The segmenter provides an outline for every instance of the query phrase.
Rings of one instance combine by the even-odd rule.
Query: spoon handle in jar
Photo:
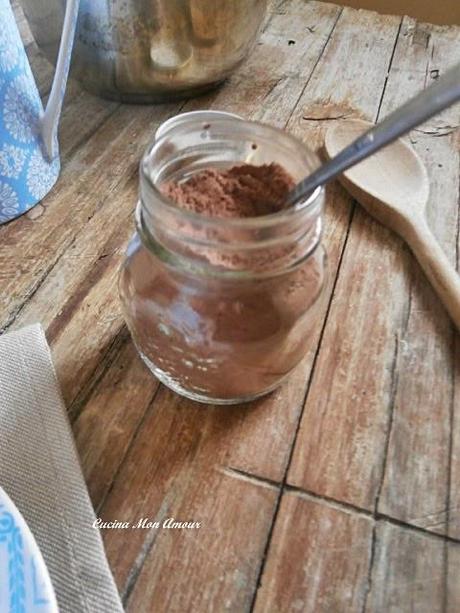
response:
[[[381,122],[375,125],[363,135],[359,137],[339,153],[298,184],[290,193],[287,200],[287,205],[292,205],[307,197],[317,188],[392,142],[412,129],[453,104],[460,99],[460,63],[445,74],[436,84],[428,88],[397,109]]]

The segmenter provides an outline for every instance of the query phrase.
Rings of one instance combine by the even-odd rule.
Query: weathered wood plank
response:
[[[117,290],[118,271],[123,255],[124,247],[133,231],[132,212],[138,189],[137,179],[134,175],[92,217],[49,273],[36,292],[33,300],[25,304],[11,328],[18,328],[39,319],[46,330],[48,340],[52,347],[53,358],[59,366],[58,375],[66,402],[69,407],[77,396],[85,381],[89,380],[123,325],[120,303]],[[81,330],[91,330],[91,334],[82,335]]]
[[[404,277],[401,260],[390,235],[375,224],[357,217],[346,252],[347,261],[342,264],[341,275],[336,287],[327,325],[306,404],[288,478],[289,482],[309,491],[346,501],[367,509],[372,509],[378,492],[382,464],[385,451],[385,433],[392,390],[391,368],[394,349],[394,334],[388,331],[389,322],[402,317],[397,297],[404,293]],[[369,283],[375,272],[391,268],[392,278],[382,275],[378,285],[373,281],[372,298],[376,302],[387,300],[389,287],[395,288],[390,310],[382,315],[367,310],[371,296]],[[371,257],[376,246],[379,250],[378,265]],[[362,224],[364,231],[357,224]]]
[[[187,491],[189,481],[200,480],[201,472],[215,466],[233,474],[232,467],[281,479],[287,461],[289,447],[286,442],[284,431],[293,432],[302,400],[293,396],[295,388],[290,387],[287,394],[281,390],[266,400],[255,403],[250,407],[245,405],[228,410],[217,407],[203,407],[179,398],[167,389],[161,388],[123,465],[101,510],[103,518],[111,517],[127,508],[126,514],[145,514],[170,496],[182,499],[185,509],[190,502]],[[145,546],[146,535],[136,531],[130,538],[129,547],[117,533],[107,533],[106,540],[110,560],[118,571],[119,586],[125,585],[132,567]],[[179,442],[169,443],[172,447],[170,451],[164,448],[172,437],[187,445],[187,452],[175,449]],[[275,506],[275,500],[264,525],[266,538],[270,527]],[[201,539],[189,542],[192,553],[183,552],[184,555],[193,555],[193,547],[199,548]],[[92,411],[99,414],[102,428],[103,410],[95,404]],[[246,502],[241,498],[238,503],[243,513]],[[108,466],[104,472],[109,478],[112,471]],[[133,480],[132,471],[141,474]],[[230,501],[233,494],[229,488],[228,495]],[[216,558],[215,564],[225,563]],[[84,419],[86,407],[80,416]],[[156,473],[152,482],[152,469]]]
[[[180,519],[204,519],[200,532],[106,531],[108,555],[130,611],[151,611],[153,605],[170,610],[249,610],[277,507],[278,487],[238,472],[252,473],[282,483],[320,336],[320,325],[308,355],[287,384],[266,400],[230,410],[199,407],[161,388],[152,404],[158,385],[140,363],[123,329],[116,287],[117,268],[132,227],[128,221],[137,195],[136,164],[157,123],[179,108],[180,104],[149,108],[120,106],[90,96],[71,83],[60,136],[65,169],[57,187],[35,212],[0,229],[1,288],[0,323],[18,326],[39,319],[45,325],[66,399],[72,411],[77,444],[93,500],[104,519],[164,518],[169,512]],[[447,321],[409,255],[392,236],[358,211],[347,242],[351,200],[335,185],[329,191],[325,238],[333,276],[340,269],[289,479],[303,487],[373,509],[382,473],[389,400],[395,398],[395,413],[379,510],[407,520],[418,518],[419,525],[444,530],[447,505],[451,534],[460,537],[459,505],[460,436],[454,428],[451,474],[448,480],[449,414],[456,425],[460,416],[459,388],[450,384],[452,357],[443,341],[451,332]],[[272,3],[276,7],[253,54],[224,87],[186,104],[185,109],[215,107],[284,126],[315,148],[321,144],[325,128],[337,118],[350,115],[375,118],[400,19],[313,2],[292,0]],[[282,499],[256,605],[258,610],[340,610],[361,611],[371,553],[371,518],[290,491]],[[423,599],[416,584],[431,568],[435,586],[425,599],[435,610],[443,601],[449,613],[459,610],[458,546],[379,522],[367,604],[370,611],[407,610]],[[382,114],[432,78],[458,50],[458,29],[410,28],[412,22],[404,21],[382,107]],[[431,203],[444,203],[456,190],[458,165],[457,138],[414,133],[437,187]],[[456,209],[449,200],[444,217],[431,208],[430,221],[452,256],[455,252]],[[31,48],[43,92],[49,84],[50,66]],[[416,579],[408,594],[401,594],[397,582],[400,567]],[[442,408],[429,406],[424,399],[437,376]],[[446,114],[442,121],[456,126],[459,117]],[[375,313],[368,306],[380,299],[384,308]],[[440,154],[447,160],[442,169],[435,166]],[[413,296],[410,310],[406,299],[410,288]],[[449,392],[453,400],[448,412],[445,407]],[[386,575],[392,588],[384,594]],[[375,608],[383,603],[403,608]],[[392,371],[396,349],[398,367]]]
[[[362,610],[366,593],[371,552],[372,519],[366,516],[343,510],[301,494],[288,492],[283,497],[268,555],[265,571],[257,596],[254,611],[258,613],[276,611],[280,613],[298,611],[305,613],[320,613],[346,611],[352,613]]]
[[[312,339],[312,350],[306,361],[287,385],[269,398],[250,407],[236,408],[229,412],[208,408],[205,413],[190,402],[177,400],[170,392],[161,389],[153,405],[157,421],[154,427],[147,418],[141,432],[170,432],[173,426],[167,424],[173,420],[189,433],[195,452],[171,466],[171,456],[165,456],[163,449],[153,449],[146,460],[142,460],[146,453],[144,436],[140,435],[134,442],[128,458],[122,467],[101,511],[104,516],[111,517],[125,499],[124,508],[141,512],[156,505],[150,497],[158,495],[142,480],[133,481],[129,466],[145,461],[148,465],[155,460],[159,470],[167,472],[168,490],[171,496],[182,496],[182,489],[187,485],[176,485],[186,474],[197,471],[199,467],[221,465],[258,474],[271,479],[281,480],[286,467],[306,384],[306,375],[313,361],[316,339]],[[372,36],[365,37],[361,45],[355,40],[353,44],[358,57],[360,53],[382,64],[389,61],[400,20],[359,14],[363,27],[369,29],[373,19],[387,42],[376,45],[369,51]],[[129,547],[115,534],[107,533],[106,541],[111,561],[118,570],[119,586],[128,583],[129,570],[145,547],[145,537],[141,534],[130,535]],[[326,230],[327,236],[334,240],[330,250],[333,270],[337,267],[348,221],[349,200],[342,196],[331,216],[331,222]],[[349,49],[346,34],[353,20],[351,12],[347,12],[343,21],[339,20],[330,41],[335,51],[328,60],[338,62]],[[350,90],[348,79],[355,78],[355,67],[348,63],[348,68],[341,63],[341,71],[334,81],[328,81],[324,95],[331,96],[337,91],[337,82],[342,82],[345,89]],[[315,145],[320,143],[321,129],[310,123],[302,129],[303,138],[311,138]],[[372,108],[362,107],[361,113],[376,112],[380,97],[375,93]],[[199,548],[199,542],[190,541],[185,556],[193,555],[194,548]],[[317,102],[317,83],[308,95]],[[317,70],[328,70],[329,64],[319,62]],[[359,95],[356,91],[354,100],[359,110]],[[129,495],[122,484],[130,483]],[[374,73],[368,85],[375,85]],[[269,521],[264,524],[267,528],[266,539],[268,536]],[[338,192],[331,190],[332,200]],[[308,104],[308,97],[304,96],[303,103]],[[164,555],[158,548],[155,555]],[[158,446],[156,439],[150,445]],[[299,123],[306,124],[297,116]],[[182,503],[187,506],[187,497]],[[155,578],[151,578],[153,589]],[[384,76],[380,83],[383,88]]]
[[[165,607],[175,591],[179,599],[190,595],[188,591],[200,583],[213,586],[207,593],[212,602],[216,595],[211,592],[215,588],[219,596],[239,603],[241,598],[250,599],[257,575],[257,561],[261,556],[277,498],[276,488],[256,485],[235,473],[217,468],[209,460],[209,454],[203,454],[203,442],[222,411],[219,407],[204,414],[203,407],[188,402],[167,391],[169,403],[162,402],[161,410],[150,407],[136,438],[127,455],[115,484],[100,513],[104,520],[120,519],[130,521],[143,517],[162,520],[170,516],[185,520],[203,521],[202,531],[182,541],[180,536],[166,537],[159,535],[154,549],[150,555],[150,539],[157,537],[151,532],[132,529],[127,540],[122,539],[117,531],[106,531],[104,535],[107,552],[121,591],[127,594],[134,585],[146,557],[150,560],[148,568],[143,572],[143,588],[138,591],[130,608],[136,610],[145,590],[156,597],[158,606]],[[208,561],[197,565],[187,564],[187,560],[201,558],[206,551]],[[169,567],[170,547],[181,549]],[[212,441],[214,450],[221,448],[217,435]],[[182,573],[184,582],[183,593],[177,587]],[[254,560],[245,565],[238,563],[246,557]],[[187,589],[186,576],[195,578]],[[252,531],[249,539],[247,528]],[[218,578],[225,574],[223,582]],[[176,579],[171,581],[173,572]]]
[[[459,545],[451,543],[447,544],[442,539],[424,535],[383,522],[379,522],[376,533],[375,554],[369,593],[367,600],[366,613],[397,613],[409,611],[420,613],[440,613],[445,610],[446,604],[452,607],[458,598],[458,588],[454,580],[449,584],[446,579],[446,547],[451,554],[450,571],[455,571],[455,557],[458,563]]]
[[[13,287],[17,295],[17,312],[25,292],[36,291],[28,286],[50,258],[55,258],[41,274],[45,277],[31,302],[23,310],[15,323],[16,327],[39,318],[46,327],[63,312],[66,326],[71,319],[70,308],[76,313],[84,308],[84,317],[75,317],[72,333],[62,335],[62,354],[56,344],[60,341],[51,338],[54,359],[63,364],[60,375],[66,401],[72,402],[78,390],[90,374],[121,325],[120,310],[116,289],[116,269],[129,234],[125,213],[131,212],[136,199],[137,186],[134,179],[125,187],[123,180],[133,175],[137,169],[137,161],[153,133],[156,118],[165,118],[173,105],[151,109],[124,107],[113,114],[107,122],[74,156],[64,169],[57,198],[52,198],[52,211],[46,211],[48,198],[41,209],[47,214],[47,219],[39,218],[34,211],[34,237],[40,224],[47,236],[41,236],[43,251],[27,253],[27,243],[21,248],[23,261],[29,257],[34,258]],[[338,13],[338,8],[329,5],[320,11],[322,23],[314,37],[316,41],[303,55],[303,70],[312,69]],[[94,290],[90,299],[85,294],[91,287],[84,281],[90,273],[94,279],[98,269],[103,276],[110,272],[111,280],[103,278]],[[92,326],[91,317],[97,316],[95,325],[102,335],[84,336],[79,333],[79,325]],[[2,273],[11,283],[18,272],[10,250],[7,255],[12,266],[6,266]],[[248,111],[259,107],[249,91],[246,98],[243,92],[238,99]],[[66,142],[73,142],[78,135],[78,126],[68,122],[63,125],[63,132],[72,132]],[[266,48],[266,56],[277,58],[277,49],[269,38]],[[105,311],[109,312],[111,321],[105,328],[98,314]],[[68,222],[59,233],[50,231],[56,225],[62,226],[63,216]],[[313,18],[314,8],[305,5],[307,21]],[[112,249],[106,247],[107,235],[113,228]],[[270,90],[270,84],[262,80],[257,91]],[[7,308],[10,314],[15,296],[9,293]],[[131,124],[135,133],[120,132],[119,125],[125,128]],[[50,336],[55,337],[56,329],[65,327],[56,321]],[[225,89],[229,97],[233,87],[230,83]],[[99,169],[110,166],[110,173],[105,174]],[[86,93],[80,104],[88,104]],[[94,196],[98,193],[103,194],[100,202]],[[297,97],[293,91],[292,105]],[[72,217],[68,203],[72,202]],[[127,148],[125,142],[132,142]],[[70,305],[63,307],[68,300]]]
[[[43,101],[45,101],[49,92],[51,86],[53,75],[53,69],[51,65],[39,50],[34,41],[32,42],[26,47],[26,52],[31,66],[37,87]]]
[[[448,532],[450,536],[460,540],[460,489],[459,485],[460,481],[460,382],[460,337],[458,334],[454,341],[454,383],[453,406],[451,425],[451,456],[450,479],[449,506],[447,515],[448,521]]]
[[[131,224],[127,224],[126,220],[136,200],[137,183],[133,176],[125,185],[122,181],[85,225],[58,261],[34,295],[34,299],[24,307],[16,319],[14,326],[19,327],[39,317],[47,328],[51,326],[48,335],[52,344],[54,359],[63,366],[58,369],[66,400],[71,402],[101,358],[101,351],[108,346],[121,325],[120,307],[116,290],[116,270],[130,232]],[[317,30],[318,42],[308,47],[308,54],[303,55],[304,71],[307,65],[312,70],[325,43],[327,28],[332,29],[338,12],[338,8],[328,4],[321,12],[322,24]],[[294,430],[302,395],[292,405],[294,413],[288,413],[290,421],[290,432]],[[245,99],[243,93],[238,101],[243,101],[248,112],[259,107],[250,95]],[[82,336],[79,331],[82,324],[93,329],[94,335]],[[277,51],[273,43],[269,41],[265,54],[276,57]],[[307,21],[313,18],[313,8],[305,4]],[[224,89],[231,98],[232,86],[231,83]],[[94,148],[94,144],[90,141],[83,149],[81,156],[88,147]],[[146,138],[150,138],[153,130],[149,125]],[[268,91],[270,84],[261,82],[260,89],[264,85]],[[85,202],[91,199],[91,195],[85,193]],[[329,22],[325,22],[325,15],[329,15]],[[294,91],[292,101],[294,105],[296,97]],[[101,160],[93,164],[104,164]],[[130,159],[129,164],[137,163]],[[97,319],[93,324],[91,317]],[[287,112],[284,121],[289,118]]]
[[[116,355],[111,367],[102,376],[95,389],[85,404],[85,411],[79,415],[73,425],[73,429],[83,471],[93,504],[97,508],[101,505],[123,460],[135,433],[142,423],[142,419],[158,387],[158,383],[150,374],[138,358],[132,343],[124,342],[120,352]]]
[[[192,110],[210,107],[239,114],[246,118],[268,122],[281,127],[285,126],[303,89],[326,45],[332,30],[341,12],[340,7],[316,1],[307,2],[296,0],[289,3],[289,10],[277,10],[271,17],[254,50],[238,71],[231,75],[224,87],[199,98],[189,100],[184,110]]]
[[[460,583],[459,579],[460,575],[460,545],[452,544],[447,545],[447,554],[446,558],[447,570],[446,593],[446,613],[457,613],[460,609]]]
[[[154,519],[158,516],[163,519],[163,513],[169,513],[170,507],[177,499],[181,500],[184,495],[184,491],[193,479],[198,477],[198,472],[191,461],[205,431],[201,418],[204,409],[196,404],[192,406],[171,393],[168,404],[162,403],[161,411],[150,406],[144,418],[143,424],[136,437],[122,465],[116,480],[100,512],[100,516],[105,520],[133,521],[145,516]],[[130,530],[129,538],[125,538],[117,530],[104,532],[104,540],[109,561],[114,572],[117,583],[121,592],[126,591],[133,580],[130,576],[131,570],[136,566],[141,566],[148,551],[148,538],[153,535],[141,530]],[[201,539],[195,539],[198,547]],[[143,549],[147,548],[146,555],[142,554]]]
[[[17,312],[28,295],[33,292],[62,254],[72,243],[78,233],[101,206],[111,198],[114,190],[137,172],[138,161],[156,126],[179,108],[177,104],[154,107],[136,107],[136,112],[129,106],[120,107],[91,137],[72,157],[63,168],[59,182],[42,203],[46,213],[33,220],[22,217],[0,228],[0,256],[3,262],[3,268],[0,274],[2,281],[2,291],[0,307],[0,320],[4,326]]]
[[[398,346],[395,368],[393,415],[385,474],[378,510],[387,514],[434,531],[445,532],[450,495],[458,496],[460,484],[451,479],[452,492],[449,492],[452,418],[455,376],[453,346],[455,332],[438,299],[410,254],[406,259],[411,277],[409,292],[405,294],[405,320],[402,327],[394,332],[398,334]],[[449,110],[413,132],[411,138],[415,148],[425,162],[429,174],[431,191],[427,212],[430,225],[448,256],[455,262],[458,226],[459,158],[458,136],[455,132],[442,136],[447,130],[441,126],[458,126],[460,122],[460,107]],[[382,107],[383,115],[433,81],[433,76],[440,74],[457,61],[460,54],[460,30],[426,25],[416,25],[413,20],[405,19]],[[415,43],[423,33],[426,46]],[[457,385],[460,371],[457,367]]]
[[[199,530],[175,530],[161,529],[148,536],[154,540],[147,561],[143,567],[132,593],[127,600],[127,611],[134,613],[150,613],[152,609],[168,611],[249,611],[252,600],[259,562],[261,558],[277,495],[276,489],[265,484],[255,483],[239,476],[226,474],[202,468],[183,485],[181,496],[163,499],[159,515],[184,521],[197,520],[203,525]]]
[[[443,509],[447,475],[449,402],[445,400],[451,392],[452,361],[449,324],[439,306],[437,315],[428,314],[429,324],[410,336],[415,352],[415,343],[419,345],[417,364],[422,371],[414,375],[414,361],[410,362],[402,375],[401,356],[409,344],[406,331],[411,278],[415,274],[412,259],[399,240],[358,209],[352,226],[303,418],[289,479],[292,483],[309,490],[371,509],[379,495],[386,452],[386,436],[390,427],[393,403],[403,404],[409,412],[406,418],[396,410],[393,432],[398,432],[401,445],[390,444],[390,454],[405,454],[399,468],[390,462],[391,478],[404,473],[405,479],[393,494],[394,505],[389,506],[386,481],[379,510],[409,520],[423,514],[407,501],[412,495],[428,513]],[[419,44],[414,23],[406,21],[401,30],[382,106],[383,115],[423,86],[431,49]],[[433,413],[440,405],[444,406],[443,422],[437,424],[438,438],[430,435]],[[414,437],[422,439],[428,446],[423,460],[422,442],[418,444],[420,455],[413,450]],[[444,170],[451,186],[453,181],[453,168],[449,166]],[[408,391],[403,401],[397,400],[403,385]],[[432,173],[435,166],[434,161],[426,158]],[[430,457],[431,449],[438,454],[438,461]],[[415,478],[417,461],[421,479]],[[426,285],[425,279],[418,274],[419,282]],[[444,401],[434,395],[444,394]],[[433,192],[433,199],[441,195]]]

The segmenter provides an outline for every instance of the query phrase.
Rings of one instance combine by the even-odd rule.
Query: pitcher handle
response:
[[[70,65],[71,54],[74,41],[80,0],[67,0],[66,5],[62,32],[57,59],[56,67],[49,97],[46,107],[41,119],[41,134],[45,152],[50,160],[54,159],[58,154],[58,144],[57,133]]]

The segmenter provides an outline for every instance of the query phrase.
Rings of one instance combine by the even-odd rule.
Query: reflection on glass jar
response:
[[[146,152],[141,165],[141,196],[137,211],[137,232],[129,245],[120,276],[120,291],[127,323],[140,354],[147,365],[160,380],[180,394],[199,401],[226,404],[250,400],[275,389],[301,360],[310,347],[321,303],[326,270],[325,253],[320,243],[323,192],[319,190],[307,201],[294,208],[262,217],[239,219],[210,218],[177,208],[160,193],[158,186],[169,180],[179,181],[207,167],[224,168],[242,162],[254,164],[279,163],[298,181],[318,165],[317,157],[294,138],[274,128],[260,124],[210,116],[209,120],[193,117],[172,128]]]

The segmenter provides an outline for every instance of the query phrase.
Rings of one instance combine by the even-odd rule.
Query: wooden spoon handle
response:
[[[405,239],[413,252],[429,280],[451,317],[458,330],[460,331],[460,277],[450,262],[445,253],[432,233],[424,217],[416,217],[406,231]]]

